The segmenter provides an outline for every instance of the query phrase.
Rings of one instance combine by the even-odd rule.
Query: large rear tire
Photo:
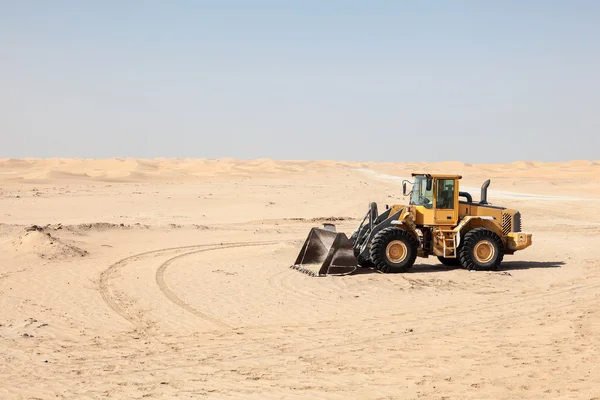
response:
[[[398,273],[405,272],[413,266],[417,256],[417,251],[419,243],[412,234],[404,230],[394,227],[390,227],[382,230],[376,234],[371,243],[370,256],[375,268],[384,273]]]
[[[485,228],[475,228],[465,234],[463,243],[459,251],[459,256],[461,264],[465,269],[478,271],[487,270],[497,270],[502,262],[504,255],[504,249],[502,239],[494,232]]]

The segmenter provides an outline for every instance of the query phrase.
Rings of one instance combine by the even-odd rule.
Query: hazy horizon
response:
[[[543,161],[599,160],[600,100],[600,3],[589,1],[531,1],[488,4],[472,1],[414,3],[386,1],[277,2],[273,1],[119,2],[109,0],[92,4],[72,1],[0,3],[0,33],[3,37],[0,70],[0,133],[2,137],[1,158],[176,158],[371,161],[377,162],[458,161],[475,164]]]
[[[0,157],[1,161],[41,161],[64,160],[97,161],[173,161],[182,160],[191,161],[195,160],[202,161],[222,161],[226,162],[235,161],[249,162],[256,161],[292,162],[315,162],[358,163],[416,163],[423,162],[432,164],[435,163],[459,163],[467,165],[499,165],[525,163],[537,164],[535,163],[548,164],[555,163],[564,164],[580,162],[600,164],[600,159],[571,159],[559,161],[546,161],[530,159],[525,159],[503,162],[477,162],[471,163],[461,160],[449,158],[432,161],[415,160],[411,161],[400,160],[392,161],[355,160],[351,159],[344,160],[322,159],[291,159],[264,157],[249,157],[243,158],[221,157],[138,157],[134,156],[130,157],[70,157],[50,156],[48,157]]]

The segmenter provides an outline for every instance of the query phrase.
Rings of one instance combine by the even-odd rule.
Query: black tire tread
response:
[[[384,273],[399,273],[404,272],[413,266],[417,256],[417,250],[419,243],[412,234],[405,230],[393,227],[388,227],[378,232],[372,240],[370,252],[371,259],[376,269]],[[385,258],[385,248],[391,240],[402,240],[406,243],[410,253],[406,261],[400,266],[391,266],[386,263]]]
[[[459,251],[459,257],[461,265],[468,270],[497,270],[502,262],[504,255],[504,246],[502,240],[496,233],[489,229],[485,228],[475,228],[465,234],[463,243],[461,245]],[[495,243],[496,242],[498,255],[494,263],[488,267],[478,265],[471,255],[473,249],[476,243],[483,239],[488,239]]]

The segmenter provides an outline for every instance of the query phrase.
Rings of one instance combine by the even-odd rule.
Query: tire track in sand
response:
[[[449,321],[441,326],[416,330],[419,335],[427,336],[450,332],[470,326],[486,325],[501,320],[508,320],[521,318],[541,312],[571,307],[574,305],[566,302],[560,306],[548,308],[542,306],[536,310],[524,312],[515,311],[514,306],[550,297],[555,299],[557,295],[566,296],[573,301],[573,293],[600,288],[600,283],[596,280],[586,284],[524,296],[513,300],[464,308],[460,310],[449,312],[436,312],[432,315],[422,316],[402,320],[402,325],[409,326],[429,320],[435,320],[446,317],[455,317],[489,309],[508,309],[513,311],[489,318],[470,322]],[[188,249],[198,249],[173,257],[162,264],[157,268],[162,270],[163,280],[166,269],[176,259],[202,251],[208,251],[236,247],[282,243],[282,241],[265,241],[257,242],[219,243],[178,247],[149,251],[128,257],[113,264],[105,272],[103,283],[108,292],[102,294],[115,304],[115,311],[143,331],[153,336],[149,329],[142,326],[140,317],[138,321],[125,310],[120,310],[119,302],[110,297],[109,273],[125,266],[130,262],[149,255]],[[397,328],[397,316],[391,315],[383,318],[379,316],[365,319],[361,322],[367,323],[376,320],[381,322],[378,326],[369,328],[370,332],[355,339],[346,339],[334,345],[341,348],[354,346],[379,336],[385,331],[389,339],[405,336],[404,332],[390,333],[388,328]],[[314,344],[315,336],[313,331],[296,337],[300,345],[296,345],[296,349],[290,352],[283,348],[270,348],[271,352],[276,349],[273,355],[284,353],[288,355],[309,351],[318,351],[332,346],[331,340],[326,344]],[[244,328],[252,330],[266,327],[262,326],[242,326],[234,329]],[[260,342],[258,338],[250,338],[251,342]],[[240,359],[254,359],[252,355]],[[220,345],[214,348],[224,348],[229,347]],[[164,346],[170,346],[157,338]],[[160,275],[158,269],[155,275]],[[271,347],[272,344],[264,343]],[[239,344],[230,347],[238,347]],[[228,326],[225,324],[220,327]],[[181,299],[179,301],[185,304]]]
[[[171,302],[198,317],[208,321],[222,328],[234,329],[234,327],[205,312],[198,309],[187,303],[169,287],[165,280],[165,272],[169,266],[179,259],[195,254],[204,252],[231,248],[257,246],[263,246],[273,244],[279,244],[283,241],[267,241],[263,242],[246,242],[242,244],[225,244],[222,246],[206,248],[184,253],[171,258],[160,265],[156,271],[156,281],[160,290]]]
[[[473,326],[487,325],[502,320],[507,321],[528,318],[537,314],[560,310],[566,311],[570,308],[578,309],[583,305],[587,305],[598,301],[596,292],[589,293],[588,289],[596,289],[600,287],[600,283],[594,283],[558,290],[499,304],[498,307],[508,306],[533,300],[538,300],[548,297],[554,297],[558,294],[570,296],[571,302],[564,301],[553,307],[547,308],[543,306],[539,308],[525,312],[521,312],[511,309],[508,315],[470,322],[462,322],[455,325],[441,328],[426,329],[417,333],[420,336],[428,336],[455,331]],[[278,356],[291,357],[289,356],[311,354],[334,347],[339,350],[349,351],[347,349],[358,344],[363,344],[368,347],[369,342],[380,341],[382,326],[376,331],[366,336],[351,340],[341,339],[337,342],[308,346],[309,338],[302,338],[304,346],[297,346],[289,351],[276,351],[271,342],[269,349],[262,353],[235,358],[236,362],[247,360],[259,360],[267,357]],[[129,376],[137,374],[144,374],[169,371],[206,365],[207,359],[193,359],[193,355],[198,355],[198,350],[182,353],[190,357],[183,362],[179,362],[173,365],[148,367],[144,366],[122,371],[94,373],[81,376],[71,376],[58,379],[39,377],[38,382],[73,382],[98,378],[104,378],[112,376]],[[72,366],[79,366],[123,359],[119,356],[102,359],[96,359],[82,363],[73,363]],[[228,350],[238,348],[241,344],[237,342],[229,345],[214,346],[214,349]],[[387,336],[391,339],[407,336],[406,333],[399,332]],[[156,354],[136,358],[140,360],[151,360],[155,358]],[[574,300],[570,295],[577,292],[584,292]],[[455,315],[461,313],[445,313],[439,316],[429,318],[438,318],[444,315]],[[584,293],[595,295],[590,298],[585,298]],[[386,321],[392,325],[396,325],[398,321]],[[321,333],[327,337],[328,333]],[[314,341],[314,334],[310,338]],[[484,309],[488,307],[480,307]]]
[[[280,243],[283,241],[263,241],[261,242],[226,242],[181,246],[152,250],[132,255],[122,259],[112,264],[100,274],[98,289],[104,301],[114,312],[139,329],[144,329],[142,316],[136,316],[129,313],[124,303],[123,299],[119,299],[116,292],[111,286],[111,281],[119,271],[130,263],[151,256],[159,256],[164,253],[182,251],[190,249],[200,249],[187,253],[190,254],[201,251],[217,250],[227,245],[227,248],[251,245],[264,245],[269,244]]]
[[[109,307],[113,311],[132,324],[137,325],[136,318],[129,314],[117,299],[115,292],[111,289],[110,282],[111,278],[116,275],[118,271],[129,263],[151,255],[159,255],[163,253],[194,248],[210,246],[211,245],[192,245],[188,246],[183,246],[159,249],[136,254],[122,259],[112,264],[100,274],[99,285],[98,289],[104,301]]]

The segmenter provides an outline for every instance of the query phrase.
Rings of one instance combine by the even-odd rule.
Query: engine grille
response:
[[[511,232],[511,218],[510,214],[506,213],[502,213],[502,229],[503,235],[506,235]]]
[[[521,232],[522,226],[521,216],[520,212],[516,212],[512,218],[510,214],[506,213],[502,213],[502,223],[501,225],[503,234],[506,235],[511,232]]]

